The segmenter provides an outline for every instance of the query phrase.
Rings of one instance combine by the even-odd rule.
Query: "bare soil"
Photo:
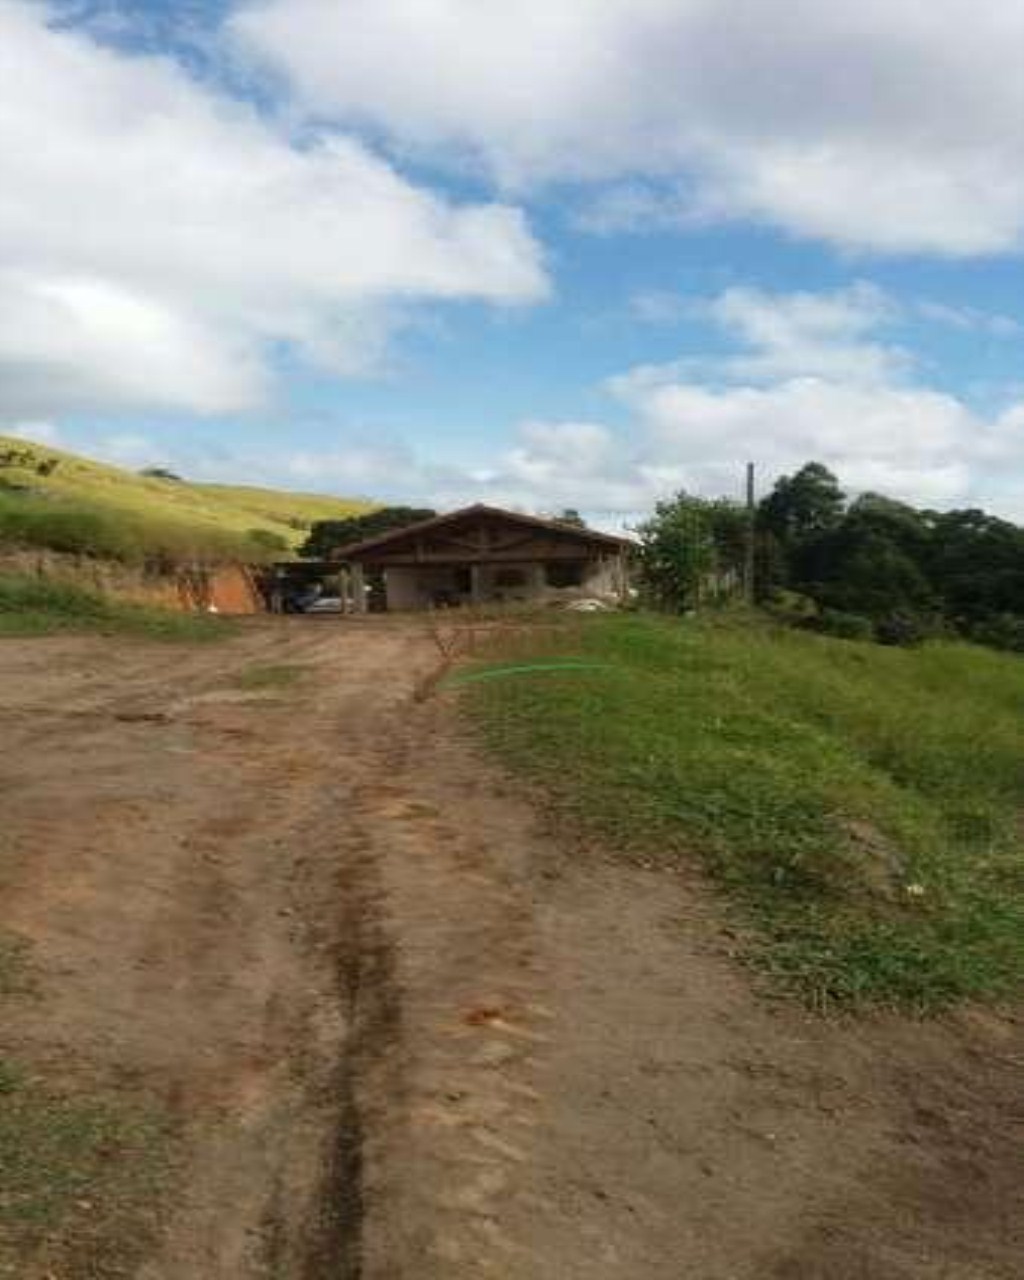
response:
[[[713,902],[693,875],[631,867],[558,831],[526,793],[480,757],[445,696],[417,701],[440,657],[429,636],[415,625],[323,619],[258,621],[222,646],[187,648],[69,637],[0,643],[1,782],[0,927],[29,942],[35,993],[0,996],[0,1051],[66,1088],[146,1099],[174,1117],[175,1169],[153,1193],[156,1228],[143,1261],[119,1266],[116,1233],[105,1260],[75,1254],[74,1232],[58,1232],[11,1271],[26,1280],[131,1274],[143,1280],[469,1280],[1012,1280],[1024,1275],[1024,1020],[1012,1011],[969,1010],[925,1023],[892,1016],[831,1022],[764,995],[737,963]],[[279,687],[243,677],[255,666],[297,668]]]

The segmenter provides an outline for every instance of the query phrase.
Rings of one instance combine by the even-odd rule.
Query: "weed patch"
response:
[[[289,687],[301,681],[308,674],[305,668],[292,664],[255,664],[241,671],[237,678],[237,684],[243,689],[253,691],[270,691]]]
[[[573,655],[596,669],[524,671],[468,685],[463,699],[503,758],[553,790],[565,811],[619,847],[669,862],[698,855],[752,930],[751,959],[814,1003],[883,1003],[930,1009],[967,997],[1016,994],[1024,980],[1024,850],[1019,819],[1024,807],[1024,662],[959,643],[931,645],[914,652],[890,650],[779,629],[758,622],[686,622],[641,616],[594,619],[578,634]]]
[[[152,1205],[171,1174],[171,1130],[165,1118],[137,1104],[61,1096],[41,1086],[15,1063],[0,1059],[0,1275],[57,1274],[70,1280],[131,1276],[150,1243],[156,1224]]]
[[[0,996],[20,994],[31,990],[32,985],[29,971],[27,943],[5,930],[0,929]]]

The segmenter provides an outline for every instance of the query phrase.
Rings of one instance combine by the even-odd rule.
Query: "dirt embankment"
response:
[[[443,698],[413,700],[439,655],[414,625],[268,619],[223,646],[197,651],[72,638],[0,644],[4,811],[0,864],[0,927],[28,942],[35,992],[4,995],[0,1053],[71,1093],[132,1098],[172,1118],[172,1159],[148,1196],[146,1249],[123,1248],[127,1217],[98,1195],[75,1192],[45,1238],[20,1236],[19,1278],[136,1275],[151,1280],[287,1277],[291,1280],[577,1280],[1011,1280],[1024,1258],[1024,1120],[1020,1106],[1024,1027],[1010,1016],[976,1013],[920,1024],[894,1018],[831,1024],[758,996],[729,956],[730,940],[700,887],[680,876],[623,866],[552,831],[536,807],[476,753]]]
[[[225,564],[203,568],[147,568],[84,555],[65,554],[47,550],[2,548],[0,552],[0,572],[76,586],[99,592],[116,600],[187,612],[204,611],[211,607],[218,613],[243,616],[264,613],[264,600],[258,588],[254,570],[244,564]]]

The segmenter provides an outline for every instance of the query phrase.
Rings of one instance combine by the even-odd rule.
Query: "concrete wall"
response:
[[[616,557],[589,564],[582,589],[583,594],[600,598],[620,595],[624,587],[620,562]]]
[[[387,603],[389,611],[413,611],[429,609],[438,593],[455,593],[455,569],[445,566],[390,568],[386,572]]]
[[[597,597],[607,599],[619,599],[624,587],[620,564],[617,556],[585,563],[581,585],[565,588],[549,587],[545,566],[541,563],[507,564],[481,564],[476,569],[480,603],[510,603]],[[473,598],[469,592],[459,592],[457,569],[451,566],[388,567],[386,574],[388,610],[400,612],[430,609],[439,595],[448,596],[454,603],[470,603]]]

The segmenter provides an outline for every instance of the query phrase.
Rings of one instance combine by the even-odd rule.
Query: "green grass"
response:
[[[149,1246],[156,1226],[153,1206],[172,1175],[172,1131],[165,1116],[131,1100],[69,1096],[44,1087],[13,1061],[0,1059],[0,1276],[59,1275],[69,1280],[132,1276]]]
[[[27,943],[0,927],[0,997],[22,993],[32,989],[27,959],[28,950]]]
[[[274,690],[291,686],[302,680],[307,673],[305,668],[291,664],[254,664],[240,671],[237,677],[237,684],[245,690],[254,691]]]
[[[257,560],[288,555],[305,537],[309,524],[317,519],[340,518],[372,509],[372,502],[246,487],[195,484],[140,475],[46,446],[0,436],[0,451],[15,450],[30,457],[30,465],[4,466],[0,471],[0,544],[37,546],[104,556],[131,562],[158,556],[177,561],[200,558],[218,560]],[[55,459],[59,464],[50,475],[39,475],[32,464]]]
[[[964,998],[1020,994],[1024,968],[1024,661],[967,645],[934,644],[917,651],[892,650],[774,628],[759,622],[684,622],[644,616],[589,620],[574,651],[602,669],[521,673],[468,686],[463,696],[504,758],[554,790],[563,810],[621,850],[672,862],[699,856],[748,927],[750,958],[814,1003],[882,1003],[930,1009]],[[550,657],[542,647],[514,658]]]
[[[317,520],[341,519],[371,511],[376,504],[366,500],[265,489],[257,487],[210,484],[194,484],[187,486],[205,501],[215,502],[218,508],[242,513],[249,522],[246,528],[265,521],[267,527],[289,535],[293,541],[305,539],[305,527]],[[304,528],[295,528],[296,521]]]
[[[0,573],[0,636],[32,636],[66,632],[93,632],[127,634],[165,641],[204,641],[218,639],[231,633],[231,623],[215,617],[182,614],[154,607],[114,601],[98,593],[69,584]]]

